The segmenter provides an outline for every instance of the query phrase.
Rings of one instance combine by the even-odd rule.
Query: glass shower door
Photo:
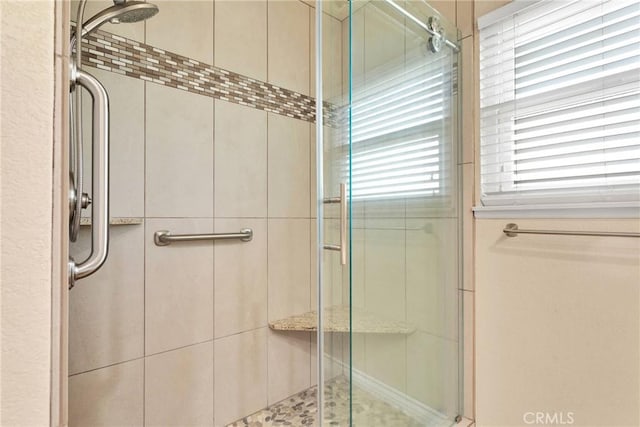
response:
[[[460,413],[460,324],[461,305],[458,293],[461,261],[458,148],[458,51],[433,39],[423,25],[435,25],[448,40],[458,41],[458,31],[424,1],[375,1],[350,3],[343,20],[337,19],[334,2],[325,2],[322,30],[323,115],[322,138],[322,186],[325,200],[336,196],[341,183],[345,183],[348,206],[348,260],[342,266],[339,255],[330,250],[323,250],[320,308],[323,334],[320,391],[324,424],[380,426],[434,426],[454,424]],[[335,244],[340,238],[341,215],[337,203],[322,203],[319,219],[324,244]]]

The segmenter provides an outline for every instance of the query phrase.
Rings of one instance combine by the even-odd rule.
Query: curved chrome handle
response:
[[[76,265],[72,258],[69,262],[69,283],[71,288],[76,280],[89,276],[99,269],[105,263],[108,253],[109,227],[109,105],[107,92],[96,78],[81,70],[76,70],[75,82],[88,90],[92,98],[92,194],[93,198],[92,221],[92,238],[91,253],[87,259]]]

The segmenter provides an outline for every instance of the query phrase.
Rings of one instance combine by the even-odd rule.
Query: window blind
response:
[[[351,193],[354,200],[420,196],[439,196],[446,193],[444,177],[450,172],[446,160],[450,155],[450,149],[445,142],[448,135],[445,124],[451,122],[450,116],[452,83],[452,53],[430,54],[427,58],[421,50],[414,58],[408,58],[395,66],[367,74],[366,83],[356,84],[353,93],[351,124],[352,155],[351,160]],[[344,162],[344,173],[348,173],[348,163]]]
[[[579,203],[636,202],[640,200],[640,3],[636,0],[547,0],[537,2],[493,21],[480,23],[480,115],[482,204],[486,206]]]

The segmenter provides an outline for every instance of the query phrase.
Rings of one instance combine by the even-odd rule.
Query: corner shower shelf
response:
[[[380,318],[376,315],[354,307],[352,310],[352,322],[351,327],[352,332],[357,333],[394,334],[410,334],[414,332],[415,328],[402,321],[397,321]],[[270,322],[269,326],[272,330],[291,331],[317,331],[317,311],[311,311],[305,313]],[[326,309],[324,319],[325,324],[323,328],[324,332],[349,332],[349,307],[345,306],[334,306]]]
[[[143,218],[139,217],[111,217],[110,220],[110,225],[138,225],[143,223]],[[87,226],[91,225],[91,217],[82,217],[80,220],[80,226]]]

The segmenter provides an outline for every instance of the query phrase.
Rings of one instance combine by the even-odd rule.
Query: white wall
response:
[[[1,383],[0,424],[9,426],[49,426],[50,400],[50,375],[52,267],[52,176],[54,81],[54,1],[26,2],[3,0],[0,4],[1,116],[1,150],[0,171],[2,207],[0,216],[1,256]]]

